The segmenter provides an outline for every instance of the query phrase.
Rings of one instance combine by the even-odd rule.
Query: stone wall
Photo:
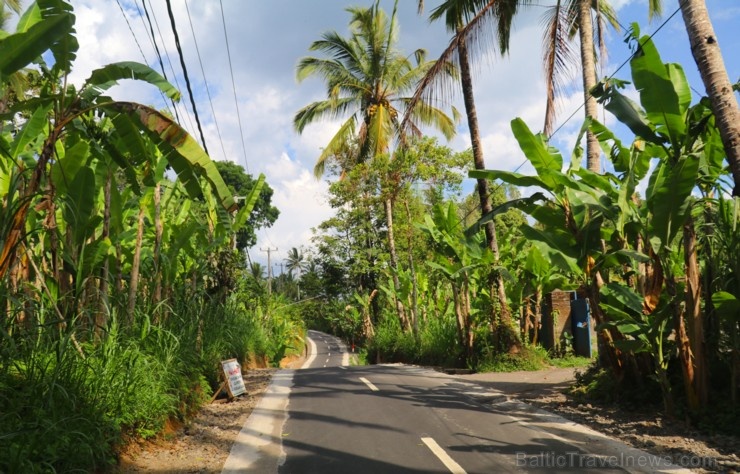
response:
[[[566,339],[572,338],[571,301],[576,298],[581,299],[585,298],[585,294],[581,291],[563,291],[557,290],[546,295],[543,299],[542,319],[540,330],[542,346],[551,351],[558,353],[565,349],[562,345]],[[590,322],[591,330],[591,341],[592,351],[595,346],[596,340],[593,318]]]

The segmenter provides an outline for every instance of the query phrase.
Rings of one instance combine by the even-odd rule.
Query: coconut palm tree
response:
[[[266,273],[266,269],[264,265],[258,262],[252,262],[249,268],[249,272],[252,277],[257,281],[262,281],[264,278]]]
[[[740,111],[723,60],[717,39],[710,20],[704,0],[684,0],[679,2],[684,22],[686,26],[693,55],[712,105],[712,110],[715,115],[717,125],[734,180],[733,196],[740,196]]]
[[[436,63],[419,84],[411,104],[412,111],[417,101],[423,98],[430,100],[453,89],[443,71],[453,63],[457,63],[461,72],[460,82],[471,139],[475,170],[485,169],[485,165],[473,93],[473,78],[471,70],[472,58],[484,48],[486,42],[482,40],[485,35],[495,33],[497,46],[502,54],[508,51],[512,20],[521,5],[529,4],[530,0],[445,0],[430,13],[430,21],[443,19],[448,30],[454,35],[449,44]],[[497,272],[494,276],[494,286],[500,306],[500,320],[493,327],[509,328],[511,324],[511,316],[506,297],[503,279]],[[488,183],[486,179],[477,179],[477,186],[482,216],[492,212]],[[486,241],[498,262],[499,252],[494,221],[490,220],[485,226]],[[424,6],[423,0],[419,0],[418,4],[420,13]],[[406,131],[406,119],[401,127]],[[515,336],[511,342],[516,345]]]
[[[548,8],[543,18],[545,27],[543,35],[543,62],[547,92],[547,104],[543,132],[547,135],[551,135],[556,113],[556,99],[563,89],[565,78],[573,67],[581,66],[585,114],[586,118],[597,118],[598,108],[596,101],[591,95],[590,91],[597,84],[596,66],[597,60],[596,49],[598,45],[600,59],[604,61],[606,57],[605,43],[603,37],[606,24],[618,31],[619,27],[615,12],[607,0],[557,0],[555,4]],[[586,165],[589,170],[596,172],[601,171],[599,142],[589,130],[586,136]],[[578,53],[574,48],[574,40],[578,35],[580,46]],[[650,12],[660,11],[659,6],[651,8]]]
[[[349,37],[344,37],[333,31],[323,34],[321,39],[312,43],[310,50],[324,53],[328,57],[303,57],[296,68],[298,81],[314,76],[322,77],[327,87],[327,98],[310,104],[298,111],[294,118],[294,128],[301,134],[308,125],[322,119],[346,118],[318,158],[314,171],[318,178],[323,174],[327,159],[334,156],[345,156],[349,144],[356,143],[353,162],[363,162],[383,153],[391,153],[394,142],[400,135],[400,117],[403,117],[417,83],[435,65],[434,61],[427,61],[425,50],[419,49],[408,57],[396,48],[398,30],[396,18],[397,0],[390,20],[377,1],[371,8],[351,7],[347,9],[351,16]],[[455,122],[440,109],[422,100],[407,119],[412,133],[420,136],[420,126],[433,126],[449,139],[455,134]],[[391,271],[394,283],[398,288],[397,259],[393,230],[393,193],[386,193],[384,204],[387,226],[387,237]],[[404,316],[402,304],[397,299],[396,304],[403,327],[409,328],[408,322]],[[444,67],[446,74],[453,74],[451,67]]]
[[[302,252],[294,246],[288,252],[288,256],[285,260],[287,271],[288,269],[289,282],[293,283],[293,271],[298,269],[299,275],[303,273],[306,267],[307,263]],[[297,299],[300,299],[300,280],[297,279],[294,281],[297,292]]]
[[[288,251],[288,255],[285,261],[288,272],[292,275],[293,271],[297,269],[300,273],[305,269],[306,263],[304,255],[300,250],[294,247]]]

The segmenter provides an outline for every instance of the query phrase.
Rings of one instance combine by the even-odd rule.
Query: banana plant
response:
[[[426,262],[430,269],[442,276],[449,283],[453,298],[459,346],[467,362],[472,362],[477,327],[476,316],[480,311],[474,302],[473,293],[484,291],[485,285],[481,282],[486,278],[484,273],[494,265],[494,255],[487,248],[482,240],[482,233],[478,232],[466,235],[454,204],[450,202],[445,207],[442,203],[434,205],[431,215],[427,214],[423,223],[417,224],[418,228],[425,233],[432,243],[434,255],[433,260]]]
[[[64,80],[71,70],[78,46],[74,34],[74,17],[71,5],[61,0],[39,0],[31,5],[19,24],[21,30],[0,40],[0,49],[3,53],[0,63],[0,75],[4,77],[21,69],[32,62],[40,63],[46,83],[39,98],[18,102],[10,113],[25,113],[32,117],[24,130],[30,133],[23,140],[36,140],[43,131],[46,135],[38,152],[38,159],[31,165],[33,170],[21,199],[23,203],[14,216],[14,224],[3,238],[4,243],[0,258],[0,277],[4,276],[16,258],[15,248],[23,235],[30,205],[43,185],[53,189],[54,177],[49,175],[48,164],[55,159],[59,141],[69,128],[77,126],[83,116],[94,111],[110,116],[119,138],[116,144],[124,153],[110,153],[126,171],[147,159],[145,144],[148,138],[163,153],[191,196],[197,197],[202,194],[201,176],[209,182],[221,205],[228,210],[235,209],[234,200],[210,159],[191,137],[178,125],[157,111],[144,105],[126,102],[115,102],[102,94],[123,79],[133,79],[145,81],[159,88],[164,94],[173,99],[179,99],[179,92],[148,66],[130,62],[112,64],[94,71],[78,92]],[[50,70],[39,56],[48,49],[53,53],[56,62]],[[2,154],[12,160],[18,148],[3,148]],[[35,137],[29,132],[37,132]]]
[[[636,52],[631,61],[632,80],[641,97],[639,106],[619,91],[626,85],[624,81],[602,81],[593,92],[598,100],[637,136],[632,149],[658,162],[649,179],[645,202],[647,214],[642,236],[649,245],[652,266],[651,279],[644,301],[644,312],[651,313],[657,311],[664,290],[670,297],[668,304],[671,309],[686,393],[690,408],[694,413],[707,403],[708,389],[708,368],[705,350],[698,249],[693,212],[698,201],[693,194],[698,190],[707,194],[714,190],[721,192],[721,180],[725,174],[721,141],[706,99],[691,107],[691,89],[680,65],[663,63],[655,46],[647,36],[641,36],[636,23],[629,34]],[[624,162],[617,161],[618,171],[625,172]]]
[[[635,267],[635,261],[647,260],[646,256],[625,246],[627,225],[616,225],[621,219],[634,214],[632,201],[620,200],[620,188],[625,185],[615,175],[601,175],[579,167],[581,148],[576,146],[568,169],[563,171],[563,158],[559,151],[548,144],[543,134],[534,134],[522,120],[517,118],[511,121],[511,128],[523,152],[536,171],[537,176],[528,176],[513,172],[494,170],[470,171],[470,177],[498,180],[519,186],[536,187],[543,190],[527,198],[505,204],[515,206],[535,219],[539,225],[524,224],[520,229],[526,240],[562,274],[570,275],[572,280],[585,288],[595,321],[600,324],[606,320],[599,307],[599,289],[609,271]],[[620,350],[612,342],[624,337],[617,331],[605,327],[598,332],[600,350],[616,373],[621,373],[626,363]],[[603,242],[615,243],[605,250]]]

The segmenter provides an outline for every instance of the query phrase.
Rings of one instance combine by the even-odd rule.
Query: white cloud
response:
[[[293,131],[292,118],[301,107],[326,96],[320,80],[311,79],[299,84],[295,81],[295,66],[301,57],[316,54],[308,50],[310,44],[330,29],[346,35],[349,16],[343,9],[357,1],[295,0],[276,3],[259,0],[223,0],[235,88],[232,84],[219,1],[175,0],[173,4],[178,31],[210,153],[216,159],[227,159],[244,165],[243,133],[250,174],[265,173],[274,192],[273,201],[282,213],[273,228],[260,232],[258,244],[252,252],[253,259],[265,259],[259,248],[279,246],[280,251],[309,244],[310,230],[332,214],[326,202],[326,183],[315,180],[311,171],[321,150],[337,130],[339,122],[312,123],[300,136]],[[541,62],[541,7],[525,10],[514,22],[510,53],[504,58],[494,57],[479,66],[475,82],[475,99],[487,167],[512,170],[525,160],[510,130],[510,120],[521,116],[534,132],[543,128],[545,93]],[[72,78],[78,85],[93,69],[114,61],[143,61],[134,37],[136,37],[151,67],[160,70],[145,21],[139,15],[140,1],[120,0],[131,26],[132,33],[115,1],[73,0],[80,48]],[[399,3],[400,47],[407,52],[423,46],[433,59],[447,46],[450,36],[441,22],[430,24],[426,19],[433,4],[428,5],[424,17],[417,16],[415,1],[405,0]],[[157,37],[168,76],[172,76],[169,59],[185,98],[179,107],[183,126],[199,137],[185,110],[190,108],[164,2],[151,2],[153,17],[164,41]],[[162,99],[152,86],[127,81],[109,92],[115,98],[138,101],[164,107]],[[635,20],[647,23],[646,0],[611,0],[625,26]],[[553,139],[568,161],[583,116],[580,110]],[[572,92],[562,100],[559,117],[562,122],[582,104],[582,96],[575,78]],[[614,34],[608,39],[612,47],[610,61],[619,65],[630,52],[621,41],[622,34]],[[460,152],[471,145],[464,119],[458,136],[447,145]],[[191,21],[206,76],[201,71],[189,22]],[[218,124],[217,131],[204,83],[208,83]],[[393,7],[393,0],[381,0],[381,5],[389,14]],[[235,92],[242,122],[240,131],[236,111]],[[465,112],[460,97],[455,102],[460,111]],[[728,63],[728,70],[735,70],[737,62]],[[665,9],[675,8],[675,1],[669,1]],[[618,77],[629,78],[627,68]],[[519,172],[531,173],[526,164]],[[691,56],[687,47],[683,56]],[[687,70],[691,63],[682,61]]]
[[[308,244],[312,235],[311,229],[332,215],[332,210],[326,205],[327,186],[326,182],[316,180],[310,172],[299,163],[291,159],[287,154],[283,153],[279,159],[269,164],[265,169],[267,179],[274,191],[272,203],[281,211],[279,219],[272,228],[259,231],[258,236],[262,247],[277,248],[276,258],[284,258],[291,247],[298,247]],[[253,250],[252,259],[260,260]]]

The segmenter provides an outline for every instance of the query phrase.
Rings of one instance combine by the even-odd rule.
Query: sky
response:
[[[321,149],[336,132],[339,122],[323,122],[308,126],[300,136],[292,127],[293,116],[303,106],[326,97],[323,83],[316,78],[297,83],[294,70],[300,58],[313,54],[307,48],[325,32],[332,30],[346,36],[349,17],[347,6],[371,6],[372,0],[171,0],[178,34],[210,156],[216,160],[232,160],[254,176],[264,173],[281,216],[271,228],[258,231],[258,244],[249,251],[252,261],[266,262],[269,247],[273,266],[283,261],[291,247],[309,247],[313,228],[334,214],[327,203],[327,179],[316,180],[312,171]],[[521,116],[535,132],[541,130],[545,109],[545,88],[541,64],[542,6],[534,6],[522,12],[514,22],[510,52],[504,57],[492,55],[476,67],[475,97],[487,168],[531,172],[510,130],[510,120]],[[80,47],[70,80],[80,85],[94,69],[116,61],[138,61],[161,71],[148,29],[141,0],[71,0],[77,18],[76,27]],[[663,0],[663,16],[648,23],[647,0],[611,0],[625,29],[637,21],[644,35],[653,33],[667,20],[654,38],[664,62],[682,63],[697,100],[705,92],[690,51],[681,12],[669,19],[677,8],[677,0]],[[429,58],[438,57],[450,40],[443,23],[428,23],[428,14],[441,0],[425,0],[425,15],[417,15],[417,0],[399,0],[400,49],[409,53],[418,48],[427,49]],[[181,124],[199,140],[164,0],[145,0],[168,78],[184,93],[178,108]],[[706,0],[731,81],[740,79],[740,4],[739,0]],[[569,94],[561,100],[557,125],[563,125],[551,139],[568,159],[582,121],[582,98],[577,75]],[[600,77],[616,72],[616,78],[629,79],[629,66],[618,69],[631,54],[622,32],[609,31],[607,41],[609,56]],[[126,81],[110,91],[110,97],[165,107],[154,86]],[[439,142],[461,152],[471,145],[464,120],[452,142]],[[393,0],[381,0],[381,7],[390,15]],[[552,4],[554,0],[539,0],[542,5]],[[613,126],[614,120],[607,115],[604,120]],[[458,96],[456,107],[465,111]],[[465,180],[471,190],[472,179]]]

